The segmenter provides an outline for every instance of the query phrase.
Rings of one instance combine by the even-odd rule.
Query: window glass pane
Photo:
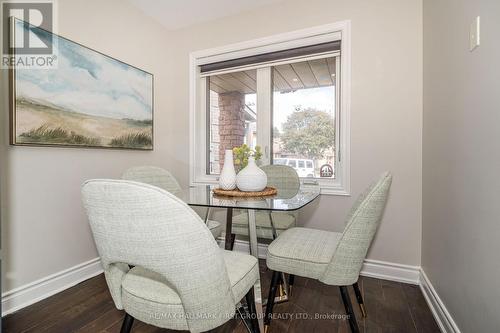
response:
[[[231,149],[244,143],[254,148],[257,141],[257,136],[256,77],[256,70],[249,70],[233,73],[209,76],[207,82],[209,97],[208,109],[209,145],[207,155],[207,174],[219,174],[222,168],[226,149]]]
[[[335,122],[336,88],[335,57],[331,57],[275,66],[273,68],[273,129],[272,133],[273,151],[273,164],[286,158],[289,166],[294,167],[300,177],[335,178]]]
[[[275,159],[274,160],[274,164],[281,165],[286,165],[286,159],[283,159],[277,158]]]

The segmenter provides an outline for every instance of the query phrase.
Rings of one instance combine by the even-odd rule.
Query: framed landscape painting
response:
[[[153,75],[147,72],[74,42],[39,28],[28,25],[21,21],[15,20],[15,34],[22,33],[34,34],[38,38],[45,41],[51,40],[57,59],[57,68],[29,69],[21,68],[11,69],[10,75],[11,83],[11,144],[16,145],[83,147],[153,150]]]

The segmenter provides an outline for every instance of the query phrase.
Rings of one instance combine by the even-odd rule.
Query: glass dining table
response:
[[[221,208],[226,209],[225,246],[225,250],[231,250],[234,235],[232,235],[232,218],[234,209],[242,210],[246,210],[248,217],[248,229],[250,254],[258,258],[258,248],[256,218],[255,215],[256,211],[266,211],[270,213],[280,211],[295,211],[302,208],[315,200],[320,194],[320,190],[318,186],[308,185],[301,186],[300,188],[289,188],[279,189],[276,195],[265,197],[229,197],[216,195],[213,191],[216,185],[200,185],[196,186],[192,186],[175,194],[190,206],[207,208],[207,212],[206,221],[211,208]],[[263,319],[263,298],[260,285],[260,279],[254,286],[255,302],[261,332],[264,332]],[[268,226],[273,229],[273,234],[275,234],[274,226]]]

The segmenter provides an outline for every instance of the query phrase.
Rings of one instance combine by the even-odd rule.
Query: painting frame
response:
[[[109,60],[141,72],[150,77],[151,83],[150,99],[151,119],[150,129],[151,137],[151,143],[150,147],[131,147],[119,146],[97,145],[62,143],[48,143],[26,142],[19,142],[17,139],[18,135],[17,130],[17,87],[16,68],[12,65],[8,70],[9,86],[9,145],[14,146],[43,147],[58,148],[78,148],[95,149],[118,150],[154,151],[155,136],[154,123],[155,110],[154,89],[154,74],[97,50],[50,31],[37,27],[35,28],[49,34],[56,38],[72,44],[103,57]],[[9,25],[9,34],[13,35],[13,23]],[[11,55],[15,57],[15,48],[12,48]],[[27,25],[31,26],[28,22],[20,21]],[[12,21],[19,20],[12,17]],[[52,70],[59,70],[57,69],[49,69]]]

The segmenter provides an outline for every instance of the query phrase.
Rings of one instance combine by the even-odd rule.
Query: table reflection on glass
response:
[[[320,190],[318,186],[305,186],[298,188],[279,188],[277,195],[266,197],[247,198],[218,196],[213,193],[213,189],[216,185],[200,185],[198,186],[193,186],[176,193],[178,197],[189,205],[194,206],[210,208],[223,208],[227,209],[226,218],[225,247],[226,251],[231,249],[232,236],[232,223],[233,209],[243,209],[247,210],[248,216],[248,220],[250,251],[252,255],[258,258],[258,248],[256,224],[255,213],[256,210],[269,211],[292,211],[300,209],[315,200],[320,195]],[[262,333],[264,331],[263,324],[262,297],[259,279],[254,287],[257,312],[260,313],[259,320],[260,327]]]

